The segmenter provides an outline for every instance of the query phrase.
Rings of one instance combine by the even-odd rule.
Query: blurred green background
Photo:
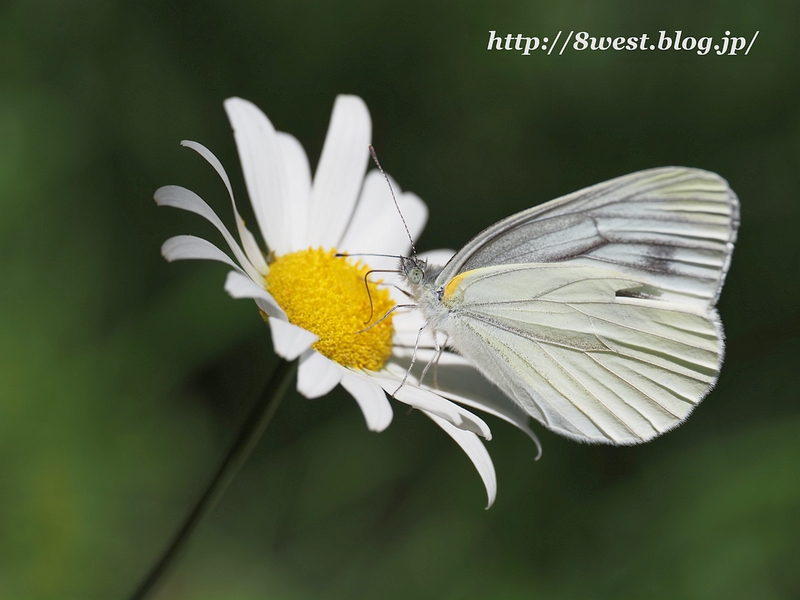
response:
[[[224,188],[206,163],[177,144],[188,137],[209,146],[227,167],[245,213],[246,194],[222,100],[235,94],[258,103],[279,129],[297,135],[316,164],[336,93],[363,96],[372,112],[375,144],[387,171],[430,205],[430,218],[420,248],[459,247],[483,227],[531,205],[637,169],[673,164],[707,168],[725,176],[742,201],[742,228],[720,307],[729,346],[719,385],[682,427],[643,447],[615,448],[574,444],[537,427],[545,449],[540,462],[525,435],[495,419],[489,448],[499,476],[498,501],[489,512],[479,478],[462,452],[428,420],[399,406],[388,432],[369,433],[353,399],[340,390],[313,402],[291,392],[245,469],[189,545],[156,597],[166,599],[366,598],[796,598],[800,596],[800,431],[798,356],[800,349],[800,91],[798,3],[668,3],[504,0],[493,4],[368,0],[346,3],[230,1],[4,0],[0,10],[0,599],[123,599],[145,573],[213,471],[274,362],[268,332],[250,301],[232,301],[222,289],[226,267],[208,263],[165,264],[158,250],[163,239],[182,232],[219,238],[199,217],[154,206],[153,190],[169,182],[193,188],[232,223]],[[759,35],[749,56],[700,56],[687,52],[565,52],[563,56],[486,51],[489,30],[551,37],[560,29],[626,37],[681,29],[686,36]]]

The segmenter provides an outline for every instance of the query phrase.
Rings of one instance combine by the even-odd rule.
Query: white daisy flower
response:
[[[392,286],[369,284],[369,296],[364,281],[370,267],[351,258],[336,257],[336,253],[372,253],[406,255],[411,246],[397,214],[387,184],[378,170],[367,173],[372,122],[366,105],[358,96],[337,96],[318,168],[312,180],[308,159],[300,143],[290,134],[276,131],[267,117],[252,102],[230,97],[224,105],[232,125],[250,199],[268,253],[263,252],[237,210],[229,178],[217,157],[197,142],[181,142],[204,157],[223,179],[232,203],[241,246],[210,207],[197,194],[179,186],[165,186],[156,191],[155,202],[200,214],[220,231],[236,260],[209,242],[193,236],[176,236],[166,241],[161,250],[167,260],[204,259],[221,261],[233,267],[224,285],[233,298],[252,298],[269,324],[276,354],[289,361],[299,358],[297,390],[308,399],[323,396],[340,384],[355,398],[371,431],[384,431],[394,416],[387,394],[427,415],[459,444],[476,467],[484,483],[490,507],[497,493],[494,466],[480,438],[491,439],[490,429],[483,420],[460,405],[477,408],[511,422],[536,439],[528,427],[528,416],[484,379],[461,356],[443,351],[425,386],[413,375],[406,376],[415,343],[423,323],[419,314],[395,312],[378,322],[394,305],[409,301]],[[393,181],[398,203],[413,238],[419,237],[427,218],[427,207],[414,193],[403,193]],[[436,354],[431,336],[422,336],[416,362],[424,366]],[[445,264],[453,251],[436,251],[419,256],[435,264]],[[371,267],[387,268],[385,262],[370,258]]]

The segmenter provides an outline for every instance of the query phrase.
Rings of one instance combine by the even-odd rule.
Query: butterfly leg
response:
[[[363,333],[374,327],[380,323],[388,317],[396,310],[400,308],[418,308],[418,304],[398,304],[393,307],[382,316],[381,318],[371,325],[355,333],[358,334]]]
[[[422,332],[427,326],[426,322],[419,330],[416,339],[410,365],[405,374],[400,384],[396,390],[392,393],[391,397],[394,398],[396,394],[405,384],[414,365],[416,360],[417,352]]]
[[[434,388],[439,390],[438,379],[438,368],[439,360],[443,352],[444,347],[446,347],[449,340],[449,336],[445,333],[445,338],[437,355],[434,362],[434,369],[433,373],[434,383]]]
[[[434,367],[434,389],[438,389],[438,384],[437,369],[439,360],[443,352],[444,344],[440,345],[435,332],[433,336],[435,348],[437,352],[435,356],[429,361],[423,370],[419,380],[419,384],[422,385],[424,378],[432,364]]]

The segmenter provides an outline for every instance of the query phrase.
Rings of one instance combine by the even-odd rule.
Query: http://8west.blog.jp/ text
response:
[[[684,34],[681,30],[670,32],[663,30],[652,36],[646,33],[633,36],[595,36],[586,31],[569,31],[565,36],[563,29],[553,37],[526,36],[520,33],[500,33],[490,29],[487,50],[504,51],[515,51],[525,55],[529,55],[545,53],[550,56],[554,51],[560,56],[567,50],[580,52],[585,51],[673,51],[692,52],[702,56],[709,54],[724,56],[748,55],[760,31],[755,31],[752,37],[733,36],[728,29],[720,37],[708,36],[698,37]]]

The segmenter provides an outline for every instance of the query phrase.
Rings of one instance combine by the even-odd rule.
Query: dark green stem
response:
[[[246,461],[260,439],[276,411],[297,370],[297,361],[289,362],[280,360],[257,401],[242,426],[236,438],[216,473],[160,557],[129,598],[133,600],[143,600],[149,595],[175,559],[201,520],[214,506]]]

